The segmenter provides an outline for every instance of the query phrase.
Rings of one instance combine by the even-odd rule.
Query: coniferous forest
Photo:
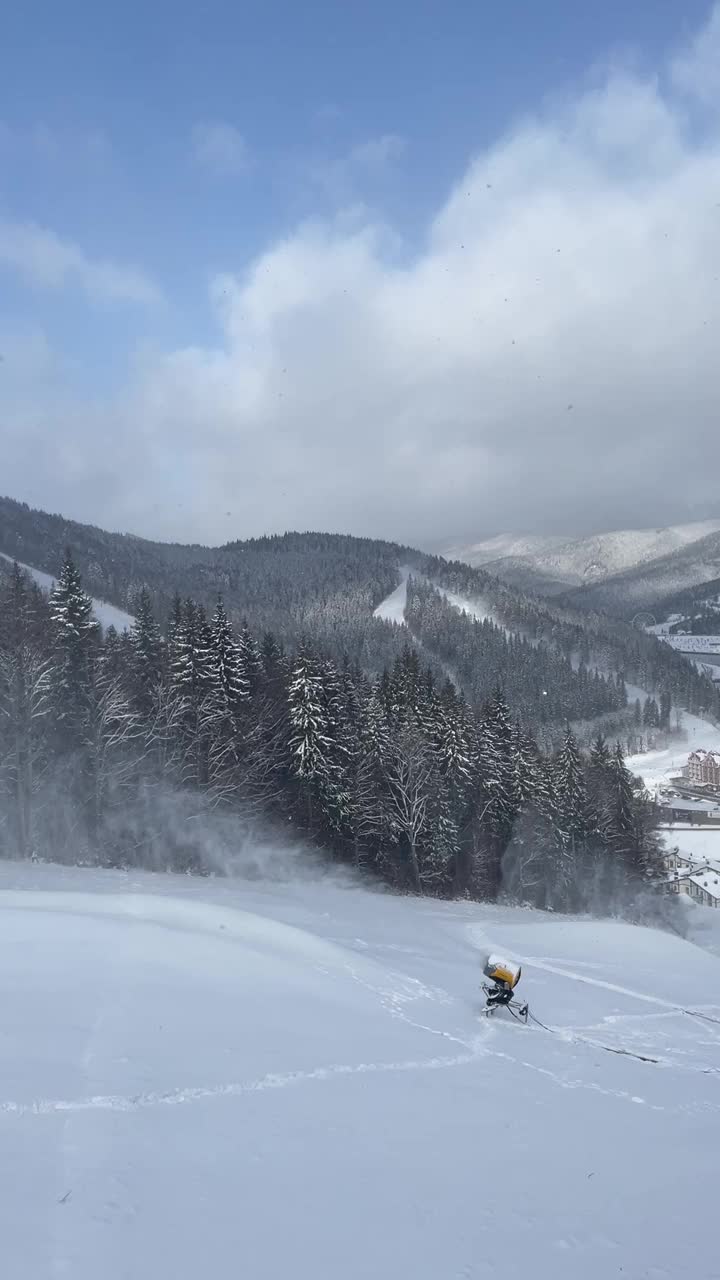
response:
[[[395,889],[426,894],[512,900],[554,910],[608,910],[621,901],[638,905],[660,873],[652,806],[624,763],[620,746],[598,734],[585,752],[570,727],[559,728],[555,749],[539,750],[533,726],[616,711],[628,701],[620,679],[600,674],[532,638],[510,637],[492,623],[472,624],[419,582],[408,593],[409,631],[370,619],[386,638],[387,663],[381,671],[363,657],[366,632],[344,651],[337,639],[351,629],[337,599],[335,644],[323,646],[319,631],[295,638],[233,620],[219,595],[210,610],[191,598],[175,598],[164,616],[147,588],[138,591],[130,632],[100,631],[73,555],[68,553],[49,599],[16,564],[3,579],[0,613],[0,852],[4,857],[53,859],[115,867],[139,866],[202,873],[209,871],[202,834],[208,823],[261,824],[316,848],[335,864],[361,868]],[[445,674],[451,647],[455,674]]]

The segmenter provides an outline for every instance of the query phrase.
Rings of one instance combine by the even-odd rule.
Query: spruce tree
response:
[[[155,701],[157,688],[162,675],[163,653],[160,630],[154,617],[151,600],[147,589],[143,588],[137,602],[135,618],[130,634],[132,650],[131,671],[131,691],[133,703],[141,717],[146,718],[151,714]]]
[[[246,623],[244,623],[237,642],[239,680],[245,692],[242,697],[254,697],[258,690],[262,675],[264,660],[270,656],[266,653],[262,654]]]
[[[236,640],[221,597],[219,596],[210,626],[208,656],[209,678],[210,686],[220,705],[232,715],[249,695],[249,685],[241,669],[240,646]]]
[[[68,549],[58,580],[50,595],[50,610],[52,629],[54,668],[53,689],[55,725],[64,748],[69,749],[80,744],[92,679],[92,668],[100,637],[99,627],[93,616],[91,599],[83,589],[81,576]]]

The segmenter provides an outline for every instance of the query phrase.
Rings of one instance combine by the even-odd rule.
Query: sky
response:
[[[392,538],[424,546],[504,532],[577,533],[671,523],[720,515],[720,372],[720,7],[696,0],[518,0],[501,6],[481,0],[365,0],[361,3],[207,0],[203,5],[29,1],[6,12],[0,44],[0,492],[80,520],[152,537],[211,543],[289,529],[325,529]]]

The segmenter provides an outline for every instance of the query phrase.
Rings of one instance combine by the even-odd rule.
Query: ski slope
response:
[[[256,1280],[595,1280],[718,1276],[715,1221],[720,1103],[720,1025],[681,1012],[689,1000],[707,1017],[720,1019],[720,960],[677,937],[609,922],[578,922],[525,911],[405,899],[327,880],[267,885],[0,863],[0,1192],[3,1273],[10,1280],[161,1280],[246,1276]],[[487,950],[509,953],[523,962],[522,994],[548,1029],[480,1018],[481,959]]]
[[[374,617],[400,625],[405,625],[405,610],[407,602],[407,583],[410,570],[404,566],[400,571],[402,579],[398,585],[374,610]]]
[[[405,610],[407,602],[407,583],[411,570],[404,566],[400,571],[402,579],[398,585],[374,610],[375,617],[401,625],[405,623]],[[471,619],[482,621],[488,618],[501,626],[490,605],[480,599],[471,601],[436,584],[432,583],[436,591],[450,604],[461,612],[465,612]],[[418,579],[422,580],[422,575],[417,574]]]
[[[93,612],[95,617],[105,631],[110,625],[120,632],[131,629],[135,620],[133,616],[105,601],[92,597]],[[54,588],[56,579],[51,575],[18,561],[19,568],[30,574],[43,591],[48,593]],[[0,557],[8,562],[13,563],[13,557],[1,552]]]

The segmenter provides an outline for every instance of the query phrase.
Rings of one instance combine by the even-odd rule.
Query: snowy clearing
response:
[[[113,605],[97,598],[92,598],[93,610],[95,617],[105,631],[110,625],[120,632],[131,629],[135,621],[134,617]],[[31,575],[40,588],[48,594],[55,585],[56,579],[51,575],[18,561],[19,568]],[[13,564],[14,558],[0,551],[0,557]]]
[[[282,886],[2,863],[0,870],[0,1140],[3,1152],[0,1222],[5,1274],[17,1280],[67,1275],[74,1280],[186,1280],[242,1273],[256,1280],[399,1280],[526,1280],[530,1276],[557,1280],[718,1276],[715,1236],[677,1218],[678,1200],[692,1187],[693,1221],[714,1221],[720,1104],[720,1028],[685,1012],[689,995],[704,1018],[720,1018],[720,961],[677,937],[611,922],[581,922],[525,911],[399,898],[321,879]],[[548,1029],[480,1018],[482,962],[490,950],[522,962],[521,994]]]

